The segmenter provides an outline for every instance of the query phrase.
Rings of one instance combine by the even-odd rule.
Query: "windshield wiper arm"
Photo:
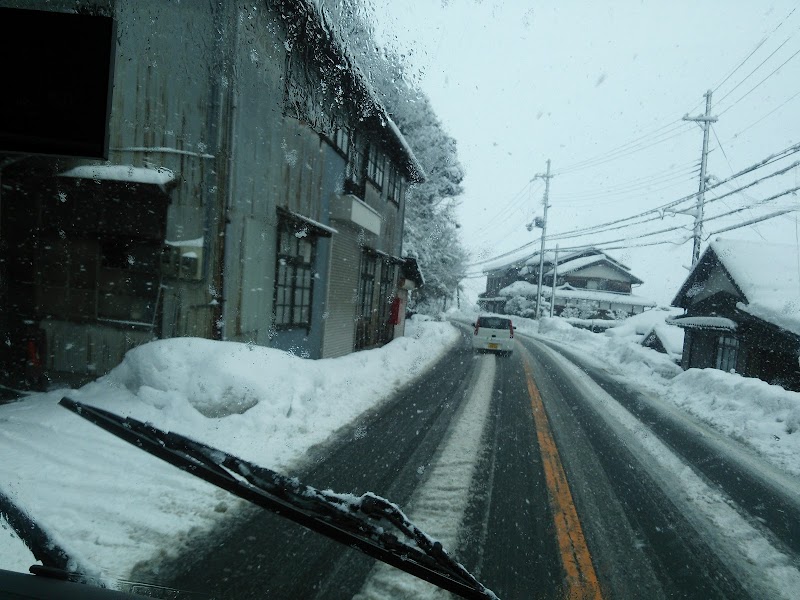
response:
[[[444,550],[439,542],[432,539],[413,524],[396,505],[370,492],[359,497],[320,490],[301,483],[297,478],[288,477],[172,432],[166,432],[146,423],[83,404],[64,396],[61,405],[115,435],[177,467],[257,505],[404,571],[465,598],[496,599],[496,595],[482,584],[464,567]],[[398,531],[399,536],[389,530]]]

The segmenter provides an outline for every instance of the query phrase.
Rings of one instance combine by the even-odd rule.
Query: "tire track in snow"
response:
[[[481,355],[471,386],[471,392],[462,410],[449,430],[441,453],[431,465],[427,479],[413,494],[407,513],[409,518],[431,537],[438,539],[450,553],[456,546],[460,530],[469,500],[472,483],[481,447],[481,441],[488,418],[496,369],[496,357],[492,355]],[[382,563],[378,563],[371,571],[361,590],[354,598],[358,600],[380,600],[390,598],[450,598],[449,593],[435,586]]]

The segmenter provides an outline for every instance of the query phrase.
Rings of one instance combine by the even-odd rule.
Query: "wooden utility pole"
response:
[[[702,227],[704,207],[704,196],[706,188],[706,174],[708,147],[709,133],[711,123],[716,122],[718,118],[710,116],[711,106],[712,91],[709,89],[705,95],[706,101],[706,107],[705,114],[695,117],[689,117],[688,114],[683,117],[683,121],[691,121],[702,123],[702,127],[704,132],[701,160],[700,181],[695,214],[695,219],[693,236],[692,267],[698,262],[700,254],[700,248],[702,236]]]
[[[539,320],[540,312],[544,258],[545,243],[546,239],[547,218],[549,203],[549,186],[550,180],[553,176],[550,173],[551,160],[547,159],[547,169],[545,174],[537,174],[534,178],[542,178],[545,180],[544,205],[544,209],[540,252],[538,278],[538,282],[537,295],[535,309],[535,318]]]

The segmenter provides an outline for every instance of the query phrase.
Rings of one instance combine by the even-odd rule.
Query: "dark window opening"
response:
[[[387,199],[399,204],[401,200],[402,188],[402,179],[397,169],[392,165],[388,166],[387,183]]]
[[[369,318],[373,310],[372,308],[373,304],[376,268],[377,262],[375,257],[365,253],[362,256],[358,301],[359,315],[363,318]]]
[[[384,183],[385,159],[378,146],[374,144],[370,144],[367,159],[367,176],[378,188],[382,188]]]
[[[274,305],[275,327],[284,329],[299,327],[310,328],[313,287],[313,265],[316,247],[316,237],[309,234],[308,227],[302,227],[287,219],[283,219],[279,227]]]
[[[393,302],[396,296],[396,288],[395,284],[396,278],[397,265],[387,260],[382,263],[379,290],[378,307],[379,317],[379,330],[378,334],[379,342],[384,343],[390,341],[393,337],[393,325],[391,321],[391,311]]]
[[[345,184],[345,193],[352,194],[363,199],[365,192],[365,180],[364,149],[359,142],[359,138],[354,134],[351,137],[348,150]]]
[[[739,344],[738,340],[731,336],[720,336],[717,341],[717,347],[715,364],[715,368],[728,372],[735,371]]]

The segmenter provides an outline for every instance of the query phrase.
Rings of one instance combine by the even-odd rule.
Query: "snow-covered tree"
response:
[[[514,315],[531,318],[535,318],[535,299],[530,299],[523,296],[512,296],[506,303],[504,309],[505,314]]]

